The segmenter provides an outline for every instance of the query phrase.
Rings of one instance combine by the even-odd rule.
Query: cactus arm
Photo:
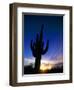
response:
[[[49,41],[48,39],[46,46],[46,48],[42,50],[42,54],[45,54],[47,52],[49,45]]]
[[[35,48],[35,47],[32,40],[31,41],[31,45],[30,45],[32,52],[33,56],[36,57]]]
[[[36,56],[36,54],[33,50],[32,53],[35,58]]]
[[[32,51],[34,49],[33,45],[33,41],[32,39],[30,45]]]

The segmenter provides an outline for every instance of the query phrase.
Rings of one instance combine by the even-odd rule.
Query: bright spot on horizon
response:
[[[51,70],[53,66],[54,65],[47,63],[49,64],[42,63],[40,66],[40,70],[43,71],[43,72],[47,70]]]

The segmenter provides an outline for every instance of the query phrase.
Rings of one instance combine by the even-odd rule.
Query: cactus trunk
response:
[[[39,72],[40,68],[40,65],[41,57],[37,57],[35,61],[35,71],[36,73]]]

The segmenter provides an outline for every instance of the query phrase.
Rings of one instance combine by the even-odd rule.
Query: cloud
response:
[[[35,59],[33,58],[24,58],[24,65],[30,65],[31,63],[34,64],[35,63]]]
[[[41,65],[42,63],[49,64],[47,63],[52,64],[56,64],[63,63],[63,57],[62,56],[58,56],[56,60],[52,59],[45,58],[47,59],[43,58],[41,60]],[[35,64],[35,58],[24,58],[24,65],[26,65]]]

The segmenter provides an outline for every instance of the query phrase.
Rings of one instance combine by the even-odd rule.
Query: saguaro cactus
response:
[[[35,58],[36,58],[35,63],[35,71],[38,72],[39,72],[41,59],[41,55],[43,55],[47,52],[49,44],[49,40],[47,40],[47,43],[45,49],[44,47],[43,34],[43,29],[44,25],[42,25],[40,33],[40,34],[41,35],[37,34],[35,42],[34,43],[32,39],[31,42],[31,46],[30,44],[32,52],[32,53]]]

